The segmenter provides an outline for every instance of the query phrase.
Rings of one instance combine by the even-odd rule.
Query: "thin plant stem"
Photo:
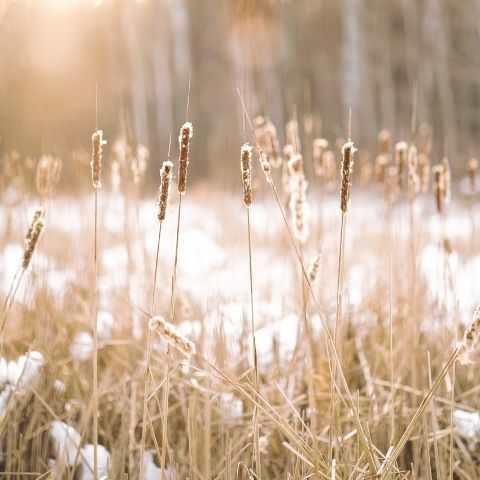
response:
[[[143,403],[142,426],[140,453],[140,463],[139,478],[143,479],[144,463],[144,458],[146,434],[146,427],[148,403],[148,396],[150,375],[149,374],[150,370],[151,350],[151,331],[148,327],[147,338],[147,347],[146,362],[144,376],[144,396]],[[155,267],[154,272],[153,286],[150,310],[150,316],[153,316],[154,312],[155,298],[157,277],[159,254],[161,235],[163,221],[160,221],[157,243]]]
[[[258,395],[259,391],[258,361],[255,334],[254,310],[253,291],[253,279],[252,256],[251,231],[250,216],[250,209],[247,207],[248,246],[249,256],[249,272],[250,294],[251,320],[252,346],[254,369],[253,375],[254,373],[253,383],[255,391]],[[261,476],[261,461],[259,443],[259,431],[258,412],[256,406],[254,406],[253,418],[254,428],[254,438],[255,460],[255,469],[256,475],[259,479]]]
[[[98,189],[95,188],[94,238],[94,306],[93,329],[93,439],[94,453],[93,472],[94,480],[98,480],[98,458],[97,454],[98,440],[98,333],[97,328],[98,306]]]

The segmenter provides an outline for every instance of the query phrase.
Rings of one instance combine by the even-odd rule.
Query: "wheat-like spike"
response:
[[[26,234],[24,244],[25,248],[28,248],[27,247],[31,241],[32,234],[34,227],[36,223],[39,218],[44,216],[45,211],[43,207],[37,207],[34,214],[31,224],[30,224]]]
[[[467,173],[469,181],[470,189],[470,190],[472,194],[476,192],[476,177],[478,169],[479,163],[477,159],[476,158],[472,158],[468,161],[467,168]]]
[[[462,363],[471,363],[470,356],[474,351],[477,344],[480,338],[480,304],[474,312],[472,322],[468,329],[465,330],[464,336],[460,344],[458,349],[459,355],[459,361]]]
[[[315,138],[312,143],[312,155],[314,171],[317,176],[322,176],[324,172],[323,171],[323,156],[325,151],[328,147],[329,144],[327,139],[321,138]]]
[[[314,259],[310,266],[308,270],[308,274],[310,282],[312,283],[316,280],[318,273],[320,267],[322,262],[322,253],[320,252]]]
[[[241,167],[243,187],[244,201],[247,208],[250,208],[252,201],[252,180],[251,167],[252,147],[246,142],[241,148]]]
[[[398,185],[400,192],[403,188],[403,180],[406,163],[407,157],[408,145],[405,141],[401,141],[395,144],[395,163],[397,168],[398,176]]]
[[[196,353],[195,344],[187,338],[178,333],[173,324],[172,324],[159,316],[155,316],[150,319],[149,324],[149,328],[161,336],[173,347],[188,358]]]
[[[340,207],[343,213],[347,213],[348,206],[350,199],[350,192],[352,179],[354,158],[354,154],[356,150],[352,141],[348,141],[343,145],[342,150],[341,180],[340,199]]]
[[[167,206],[168,203],[169,191],[172,175],[173,163],[168,160],[163,162],[160,172],[161,181],[159,190],[158,213],[158,217],[159,221],[163,221],[165,219]]]
[[[30,263],[34,251],[40,237],[43,231],[45,223],[43,217],[39,216],[35,222],[32,229],[29,240],[25,247],[23,257],[22,263],[22,267],[25,271],[27,269]]]
[[[442,213],[443,209],[445,195],[444,194],[444,184],[445,186],[444,177],[444,169],[443,165],[436,165],[432,168],[433,180],[433,188],[435,196],[437,209],[438,213]]]
[[[378,134],[378,141],[379,155],[383,155],[388,157],[390,153],[390,144],[391,138],[390,131],[387,129],[382,129]]]
[[[193,136],[193,126],[191,122],[187,122],[182,125],[180,132],[179,139],[179,149],[180,151],[179,156],[178,179],[178,194],[184,195],[186,191],[186,187],[187,173],[189,162],[189,157],[190,141]]]
[[[444,204],[446,205],[450,203],[451,197],[451,173],[449,161],[447,157],[444,157],[442,161],[444,173],[443,171],[444,192],[443,190],[444,198]]]
[[[271,183],[272,182],[271,173],[271,168],[268,156],[260,147],[259,152],[259,161],[262,169],[265,175],[265,176],[267,183]]]
[[[100,189],[102,186],[101,179],[102,157],[102,148],[107,142],[103,138],[103,130],[96,130],[92,135],[92,159],[90,163],[91,168],[92,184],[95,189]]]

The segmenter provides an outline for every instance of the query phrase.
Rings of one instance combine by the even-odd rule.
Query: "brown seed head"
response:
[[[309,268],[308,273],[310,283],[312,283],[316,280],[320,266],[322,262],[322,253],[319,253],[314,259],[312,263]]]
[[[429,188],[430,180],[430,162],[428,157],[425,153],[420,152],[417,157],[418,159],[418,163],[420,172],[421,188],[422,193],[427,193]]]
[[[243,186],[244,202],[247,208],[250,208],[252,201],[252,182],[251,167],[252,147],[246,142],[241,148],[241,169]]]
[[[443,166],[444,170],[444,202],[445,204],[449,204],[451,199],[451,172],[448,158],[444,157],[442,161]]]
[[[432,168],[433,182],[433,188],[435,196],[437,209],[438,213],[442,213],[443,209],[445,195],[444,192],[444,169],[443,165],[436,165]]]
[[[340,206],[343,213],[347,213],[348,206],[350,199],[350,192],[352,179],[354,158],[354,154],[356,150],[353,142],[350,141],[345,143],[342,149],[341,181],[340,198]]]
[[[292,217],[293,229],[293,234],[298,241],[303,244],[307,239],[309,234],[308,223],[308,208],[306,194],[308,184],[305,178],[303,167],[303,160],[300,154],[295,154],[291,159],[288,166],[290,173],[290,191],[291,193],[289,205]]]
[[[90,163],[91,168],[92,184],[95,189],[102,188],[101,177],[102,147],[107,143],[103,138],[103,130],[96,130],[92,135],[92,159]]]
[[[404,175],[407,159],[408,144],[404,141],[399,141],[395,146],[395,163],[397,168],[398,174],[398,186],[401,192],[403,188]]]
[[[390,144],[391,138],[390,131],[387,129],[382,129],[378,134],[378,142],[379,154],[382,155],[388,156],[390,153]]]
[[[160,222],[164,220],[166,215],[167,203],[168,205],[169,190],[172,176],[173,164],[171,161],[168,160],[163,162],[162,167],[160,171],[160,176],[161,180],[159,192],[158,211],[158,218]]]
[[[179,138],[179,147],[180,151],[179,156],[178,183],[178,194],[184,195],[186,191],[186,187],[187,173],[189,162],[189,156],[190,140],[193,136],[193,125],[189,122],[185,122],[181,128]]]

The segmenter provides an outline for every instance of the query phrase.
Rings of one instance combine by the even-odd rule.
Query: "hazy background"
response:
[[[470,154],[476,153],[480,120],[480,41],[480,2],[473,0],[348,0],[332,1],[310,0],[146,0],[142,1],[0,0],[0,157],[15,148],[23,155],[38,155],[45,151],[61,156],[68,172],[70,151],[81,146],[89,150],[91,132],[95,126],[95,87],[98,83],[99,123],[111,145],[118,132],[125,130],[134,146],[137,141],[148,146],[152,155],[151,170],[155,172],[166,155],[170,132],[175,142],[185,117],[189,76],[191,80],[189,116],[195,126],[191,175],[222,176],[226,169],[237,169],[239,145],[243,141],[241,108],[236,89],[243,87],[249,114],[268,113],[276,125],[283,143],[285,124],[296,112],[303,135],[304,120],[314,124],[314,133],[331,139],[345,135],[349,105],[352,109],[353,138],[359,146],[376,149],[376,134],[381,127],[391,127],[395,139],[409,138],[414,83],[418,90],[418,123],[430,122],[434,129],[434,155],[441,155],[446,147],[453,165],[459,171]]]

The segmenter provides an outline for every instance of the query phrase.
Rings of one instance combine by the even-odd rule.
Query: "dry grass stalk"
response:
[[[169,344],[186,357],[189,358],[196,353],[195,344],[187,338],[178,333],[174,325],[159,316],[155,316],[150,319],[149,323],[149,327],[151,331],[155,332],[165,339]]]
[[[246,142],[241,148],[241,167],[243,187],[243,194],[244,202],[247,208],[250,208],[252,201],[252,180],[251,167],[252,147]]]
[[[462,340],[459,347],[459,361],[464,364],[467,363],[471,363],[471,356],[474,351],[477,344],[480,338],[480,304],[474,312],[472,321],[469,327],[465,332]]]
[[[342,212],[345,213],[347,212],[349,201],[350,203],[350,193],[352,178],[353,170],[354,154],[356,150],[352,141],[347,141],[342,148],[341,182],[340,197],[340,207]]]
[[[171,161],[168,160],[163,162],[162,167],[160,171],[161,182],[159,191],[158,212],[158,218],[161,223],[165,218],[169,195],[169,190],[172,176],[173,164]]]
[[[186,191],[186,183],[188,170],[189,160],[189,155],[190,141],[193,136],[193,125],[189,122],[187,122],[182,125],[180,132],[179,139],[179,147],[180,151],[179,156],[178,179],[178,192],[180,195],[184,195]]]
[[[405,169],[407,160],[408,144],[404,141],[399,141],[395,146],[395,164],[397,168],[398,176],[398,187],[401,192],[403,188],[403,182]]]
[[[477,159],[476,158],[472,158],[468,161],[467,168],[467,174],[469,181],[470,191],[473,195],[476,191],[476,177],[478,169],[479,163]]]
[[[295,154],[291,159],[288,165],[290,173],[290,187],[291,195],[289,204],[292,216],[293,232],[296,239],[302,244],[307,240],[309,234],[308,223],[308,207],[306,197],[306,193],[308,184],[305,178],[303,167],[303,157],[299,154]]]
[[[319,253],[314,259],[310,266],[308,270],[308,276],[310,280],[310,283],[312,283],[316,280],[322,261],[322,253]]]
[[[295,154],[295,149],[292,144],[286,144],[283,149],[284,160],[282,172],[282,184],[283,192],[287,198],[287,202],[290,197],[290,176],[289,163],[292,158]]]
[[[260,149],[259,152],[259,160],[262,170],[264,173],[267,182],[271,184],[271,169],[269,160],[268,156],[264,151]]]
[[[325,138],[317,138],[313,140],[312,147],[312,155],[314,171],[317,176],[323,176],[323,157],[324,153],[328,147],[329,143]]]
[[[25,271],[28,268],[36,246],[43,231],[45,223],[43,216],[43,209],[37,209],[34,215],[33,220],[28,230],[25,240],[25,245],[23,257],[22,262],[22,267]]]
[[[102,150],[103,146],[107,143],[103,138],[103,130],[96,130],[92,136],[92,159],[90,164],[91,168],[92,184],[95,189],[100,189],[102,186],[101,179],[102,157]]]

